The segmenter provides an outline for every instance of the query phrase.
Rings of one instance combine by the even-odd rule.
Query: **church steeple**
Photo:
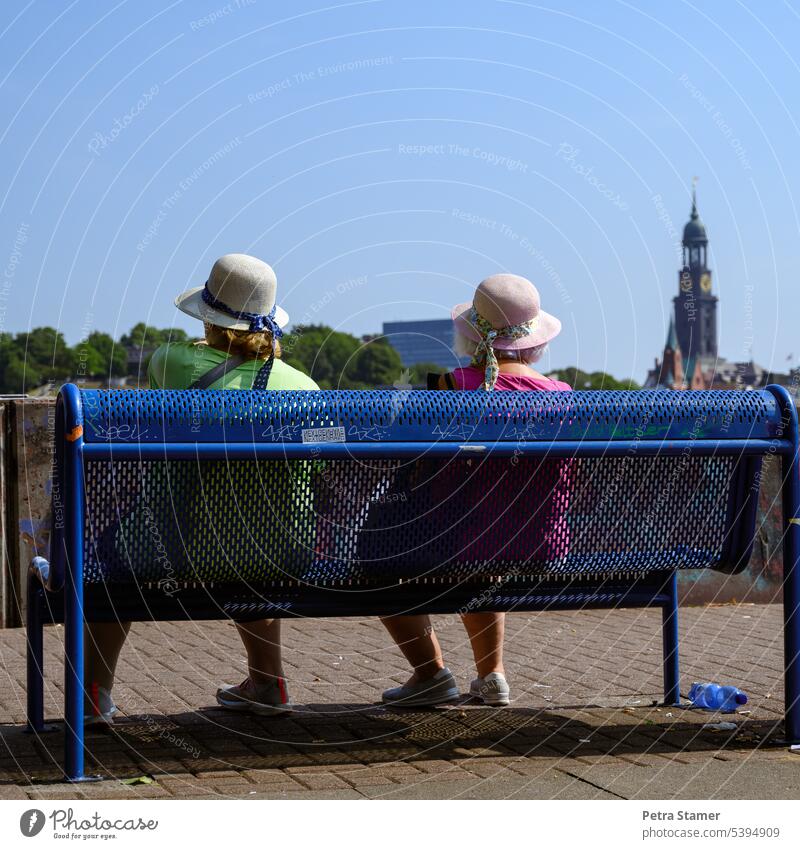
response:
[[[692,205],[689,222],[685,225],[683,236],[683,252],[684,266],[689,268],[698,267],[705,269],[707,262],[707,251],[708,239],[705,226],[699,216],[696,198],[696,177],[693,181],[692,194]]]
[[[688,364],[698,360],[702,363],[704,368],[717,358],[716,296],[712,294],[712,274],[708,266],[708,238],[705,226],[698,213],[696,190],[696,177],[692,185],[692,205],[689,220],[683,230],[683,266],[679,273],[679,294],[674,300],[675,323],[678,342],[684,362]]]
[[[671,315],[669,325],[665,346],[665,350],[670,350],[674,351],[679,350],[677,339],[677,334],[676,334],[674,318]]]

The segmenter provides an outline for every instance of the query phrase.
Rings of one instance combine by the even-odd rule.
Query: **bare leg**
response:
[[[84,685],[87,693],[92,694],[95,687],[102,688],[110,693],[113,687],[117,662],[130,628],[130,622],[114,622],[110,623],[87,623],[85,638],[85,660]]]
[[[441,648],[428,616],[424,615],[384,616],[382,622],[415,671],[409,682],[423,681],[431,678],[444,668]]]
[[[236,624],[239,633],[246,650],[248,662],[248,674],[254,685],[261,686],[272,682],[276,678],[285,678],[282,664],[281,619],[266,619],[256,621]]]
[[[472,613],[462,615],[462,621],[467,632],[470,640],[478,674],[482,678],[492,672],[504,674],[503,659],[504,624],[505,614],[497,612],[488,612],[484,613]]]

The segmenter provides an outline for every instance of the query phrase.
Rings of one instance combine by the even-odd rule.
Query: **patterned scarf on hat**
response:
[[[269,331],[274,339],[279,339],[283,336],[283,332],[275,319],[276,311],[275,305],[268,314],[259,314],[242,311],[236,311],[223,302],[215,298],[208,288],[207,282],[201,294],[203,302],[211,307],[233,317],[249,322],[249,332],[254,333],[265,331]]]
[[[500,338],[518,339],[531,334],[538,325],[538,316],[526,322],[497,329],[492,326],[490,322],[478,313],[473,306],[470,312],[469,321],[481,335],[482,339],[478,343],[471,361],[471,365],[479,367],[484,365],[484,379],[483,388],[487,391],[492,391],[499,376],[499,367],[496,355],[493,347],[495,339]]]

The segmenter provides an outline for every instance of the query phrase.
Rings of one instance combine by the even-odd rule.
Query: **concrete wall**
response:
[[[28,563],[35,554],[47,556],[50,531],[48,514],[55,402],[51,399],[0,401],[0,531],[3,541],[3,569],[0,584],[0,627],[12,627],[24,621],[25,579]],[[760,496],[756,543],[748,569],[739,576],[727,576],[708,571],[682,573],[680,579],[681,604],[723,603],[733,601],[768,602],[780,600],[782,574],[781,541],[780,462],[776,458],[766,460]]]
[[[3,578],[0,589],[3,594],[0,604],[0,627],[10,627],[21,623],[25,605],[27,567],[32,557],[38,555],[47,556],[49,545],[49,511],[55,404],[53,399],[27,399],[0,403],[0,420],[3,424],[2,483],[0,498],[3,508]]]

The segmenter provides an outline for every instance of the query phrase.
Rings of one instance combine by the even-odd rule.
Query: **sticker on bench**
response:
[[[345,428],[341,426],[336,427],[314,428],[302,429],[302,443],[329,443],[346,442]]]

